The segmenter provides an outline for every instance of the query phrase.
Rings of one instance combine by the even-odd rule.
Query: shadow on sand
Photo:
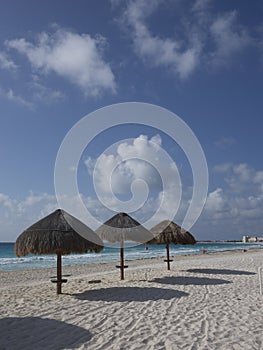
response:
[[[210,278],[192,277],[181,276],[178,276],[174,277],[170,277],[156,278],[149,282],[160,283],[160,284],[181,285],[215,285],[226,284],[233,283],[230,281],[226,281],[228,280]]]
[[[80,300],[99,301],[107,301],[128,302],[132,301],[143,302],[153,300],[170,300],[170,299],[183,297],[189,294],[181,291],[171,290],[162,288],[144,287],[146,288],[134,287],[113,287],[111,288],[105,288],[87,291],[79,294],[73,294],[74,297]]]
[[[201,269],[189,269],[185,271],[189,272],[198,273],[208,274],[212,274],[229,275],[255,275],[255,273],[253,272],[236,270],[224,269],[205,269],[199,268]]]
[[[92,334],[88,331],[80,327],[52,319],[35,317],[7,317],[0,320],[0,349],[11,350],[16,350],[21,349],[25,350],[40,349],[52,350],[73,349],[82,345],[82,344],[87,342],[92,338]]]

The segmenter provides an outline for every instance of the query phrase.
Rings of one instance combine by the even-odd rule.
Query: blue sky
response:
[[[1,1],[0,22],[0,103],[1,107],[0,150],[1,163],[0,182],[0,241],[13,241],[28,225],[57,207],[54,192],[54,164],[59,147],[65,135],[82,117],[95,110],[111,104],[133,101],[151,103],[168,109],[180,116],[189,126],[198,138],[207,159],[209,174],[209,187],[207,203],[201,216],[191,231],[199,239],[240,239],[243,234],[263,234],[263,184],[262,149],[263,34],[263,5],[261,1],[198,0],[108,1],[12,1]],[[97,137],[83,155],[78,174],[80,189],[88,206],[102,220],[106,220],[112,214],[100,205],[94,191],[91,175],[95,159],[110,145],[123,139],[135,138],[138,142],[141,134],[144,140],[141,146],[149,150],[151,137],[159,137],[158,141],[174,160],[179,168],[183,187],[181,212],[177,213],[179,224],[189,201],[192,177],[190,167],[183,153],[177,145],[159,130],[154,130],[148,127],[126,125],[109,130]],[[153,213],[160,188],[153,172],[135,166],[127,170],[131,179],[139,174],[142,178],[153,177],[150,186],[152,197],[143,210],[135,215],[139,220]],[[129,192],[127,180],[117,172],[115,179],[122,189],[116,194],[125,198]],[[103,182],[104,172],[99,172],[99,181]],[[117,157],[113,150],[108,156]]]

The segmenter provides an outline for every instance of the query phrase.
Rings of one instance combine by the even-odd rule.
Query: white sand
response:
[[[170,273],[161,259],[151,259],[129,262],[124,282],[119,280],[119,271],[114,268],[115,264],[82,265],[63,268],[63,273],[72,275],[64,286],[62,295],[56,296],[56,286],[50,282],[50,276],[54,275],[55,269],[46,269],[16,272],[0,272],[0,349],[53,349],[114,349],[169,349],[191,349],[236,350],[263,349],[263,296],[259,294],[259,287],[257,271],[258,266],[263,266],[263,250],[245,252],[229,252],[196,256],[178,257],[173,260]],[[93,279],[102,279],[100,284],[88,284]]]

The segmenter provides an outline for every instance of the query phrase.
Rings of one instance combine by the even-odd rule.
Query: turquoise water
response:
[[[14,243],[0,243],[0,271],[17,270],[52,267],[56,266],[56,255],[29,255],[25,257],[17,258],[14,253]],[[194,245],[188,245],[184,246],[178,245],[170,245],[170,254],[174,255],[201,254],[203,249],[207,250],[207,252],[214,252],[240,249],[263,248],[263,244],[223,243],[201,243],[201,242]],[[102,252],[98,253],[74,254],[63,256],[63,265],[87,264],[96,263],[103,263],[107,262],[118,261],[119,257],[119,249],[106,247]],[[132,260],[144,258],[159,257],[165,256],[166,253],[165,246],[160,245],[154,246],[156,245],[148,246],[147,251],[145,245],[137,245],[139,246],[125,248],[125,260]]]

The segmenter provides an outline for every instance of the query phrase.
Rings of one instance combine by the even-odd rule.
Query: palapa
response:
[[[120,243],[120,266],[115,266],[120,268],[121,274],[121,279],[124,280],[124,269],[128,267],[124,265],[124,242],[128,240],[137,242],[144,243],[148,241],[153,238],[153,235],[137,221],[126,213],[119,213],[114,216],[108,220],[96,230],[96,232],[100,238],[107,241],[111,243]]]
[[[73,253],[84,253],[88,251],[100,252],[103,248],[103,243],[96,233],[79,220],[68,213],[61,209],[59,209],[40,220],[25,230],[17,239],[14,247],[15,253],[18,257],[27,255],[28,254],[57,254],[57,280],[55,281],[57,284],[57,294],[61,294],[61,284],[67,280],[62,280],[61,256]],[[81,236],[78,232],[81,232]]]
[[[195,238],[193,237],[191,233],[183,229],[178,225],[173,222],[168,220],[165,220],[153,227],[150,231],[155,237],[147,243],[150,244],[166,244],[167,259],[164,261],[167,262],[167,269],[170,270],[170,264],[171,260],[169,254],[169,244],[180,244],[184,245],[189,244],[195,244],[196,242]]]

